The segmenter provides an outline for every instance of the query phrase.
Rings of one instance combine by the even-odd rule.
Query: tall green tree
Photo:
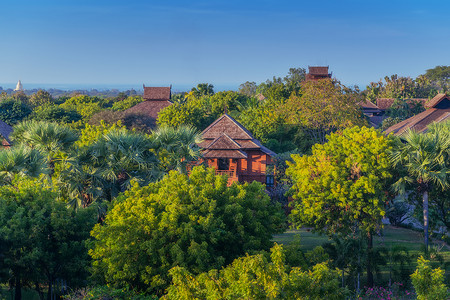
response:
[[[187,175],[172,171],[160,181],[141,187],[136,185],[117,199],[109,212],[103,224],[95,226],[91,234],[95,239],[90,252],[93,260],[93,270],[96,277],[114,286],[125,287],[161,294],[169,283],[168,272],[172,267],[181,266],[196,274],[215,268],[220,268],[246,252],[270,248],[273,233],[281,231],[284,226],[284,215],[279,207],[272,204],[262,184],[256,182],[227,186],[227,177],[215,175],[214,170],[196,167]]]
[[[75,287],[80,284],[87,277],[86,268],[88,261],[87,249],[84,242],[89,236],[89,232],[96,221],[94,210],[84,210],[76,213],[72,210],[68,210],[64,203],[56,201],[57,193],[35,180],[17,178],[12,186],[0,186],[0,250],[2,263],[0,269],[6,270],[8,277],[1,278],[2,283],[9,279],[15,285],[15,300],[21,300],[21,287],[27,285],[35,286],[36,290],[41,294],[43,286],[48,287],[48,300],[54,294],[53,286],[57,278],[67,280],[70,286]]]
[[[30,107],[27,103],[20,100],[16,100],[11,98],[8,98],[0,101],[0,119],[10,125],[13,125],[21,121],[27,117],[32,111]]]
[[[388,152],[391,148],[392,141],[379,132],[372,128],[361,127],[353,127],[328,135],[326,144],[317,144],[313,146],[312,155],[292,155],[294,163],[288,163],[289,167],[286,172],[293,180],[292,192],[294,199],[292,205],[291,220],[295,226],[311,226],[317,231],[332,236],[338,235],[343,237],[360,232],[364,233],[367,238],[368,247],[371,252],[373,233],[382,226],[381,219],[385,215],[384,202],[389,183],[392,176],[390,170],[391,166]],[[368,285],[372,286],[373,282],[371,257],[369,252],[367,263]]]
[[[327,135],[337,130],[341,130],[345,128],[357,125],[361,126],[366,124],[361,112],[360,107],[358,103],[360,100],[356,92],[347,88],[339,83],[331,80],[324,79],[317,81],[307,81],[302,84],[302,96],[293,95],[279,108],[286,115],[287,123],[301,126],[303,132],[309,135],[312,140],[316,143],[325,143]]]
[[[429,200],[429,193],[435,185],[443,190],[448,190],[449,184],[449,170],[446,165],[446,161],[450,158],[450,135],[448,131],[437,131],[430,133],[418,133],[413,131],[409,131],[401,137],[403,141],[398,140],[397,144],[391,155],[392,164],[407,174],[399,179],[394,186],[397,191],[403,194],[408,190],[415,189],[422,197],[423,203],[424,241],[426,249],[428,249],[429,239],[429,210],[428,206]]]

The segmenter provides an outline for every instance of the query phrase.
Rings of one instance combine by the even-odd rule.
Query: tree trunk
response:
[[[428,191],[424,191],[423,196],[423,209],[424,227],[424,238],[425,248],[425,252],[428,253],[428,246],[429,242],[428,235]]]
[[[22,295],[21,291],[22,289],[22,285],[20,279],[16,278],[15,283],[15,295],[14,299],[16,300],[20,300],[22,299]]]
[[[372,232],[370,232],[369,231],[368,236],[367,259],[366,267],[367,277],[367,286],[369,287],[373,287],[373,280],[372,263],[372,259],[373,241],[373,237]]]
[[[47,300],[52,300],[53,289],[52,284],[52,282],[53,284],[52,279],[49,279],[48,291],[47,296]]]

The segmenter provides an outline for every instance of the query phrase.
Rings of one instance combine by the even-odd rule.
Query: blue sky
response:
[[[23,1],[3,0],[0,5],[0,83],[15,83],[20,78],[26,87],[26,83],[59,84],[93,84],[174,85],[192,85],[203,82],[221,85],[237,86],[246,81],[262,82],[273,76],[284,76],[290,67],[306,67],[310,65],[329,65],[333,75],[347,85],[357,84],[362,87],[387,75],[395,74],[414,77],[437,65],[450,65],[450,24],[448,17],[450,1],[356,1],[351,0],[331,1],[274,1],[270,0],[248,1],[242,0],[206,1],[173,1],[58,0]]]

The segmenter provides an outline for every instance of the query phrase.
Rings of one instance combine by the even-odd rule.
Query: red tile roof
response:
[[[144,94],[143,98],[147,100],[170,100],[171,98],[171,87],[145,87],[144,85]]]

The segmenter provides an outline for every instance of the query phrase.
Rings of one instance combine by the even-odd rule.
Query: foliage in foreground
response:
[[[439,268],[433,270],[430,265],[430,261],[426,260],[422,257],[419,257],[418,262],[418,266],[415,272],[411,276],[413,285],[416,291],[418,300],[435,300],[448,299],[449,295],[447,287],[444,283],[444,275],[445,271]]]
[[[294,195],[293,210],[291,216],[294,223],[299,226],[305,225],[312,226],[317,230],[331,235],[336,233],[346,235],[350,233],[357,227],[364,232],[373,232],[381,226],[381,220],[385,213],[383,200],[387,187],[386,182],[391,178],[388,151],[391,147],[391,141],[373,128],[360,127],[347,128],[343,132],[330,134],[327,143],[314,145],[311,156],[292,155],[294,163],[288,163],[289,167],[287,173],[294,181],[293,191]]]
[[[126,287],[142,291],[161,294],[169,283],[168,272],[172,267],[181,266],[196,274],[215,268],[220,268],[246,252],[270,248],[272,235],[284,227],[284,216],[280,208],[271,204],[270,199],[264,191],[264,186],[257,182],[233,185],[228,188],[226,177],[215,175],[214,170],[197,167],[192,170],[189,176],[172,171],[160,181],[144,187],[134,186],[116,201],[114,206],[108,214],[103,225],[97,224],[91,234],[96,239],[90,252],[93,259],[93,271],[96,278],[117,287]]]
[[[91,209],[87,209],[77,212],[67,209],[65,204],[57,201],[57,194],[37,181],[22,179],[13,181],[13,185],[0,187],[0,250],[2,263],[0,267],[0,283],[8,280],[13,283],[16,288],[16,299],[20,299],[21,286],[29,284],[35,286],[38,293],[42,293],[41,286],[48,286],[49,295],[52,291],[52,284],[57,279],[63,279],[68,280],[70,285],[77,286],[87,276],[86,269],[89,259],[85,245],[85,241],[89,236],[89,231],[96,221],[95,212]]]
[[[339,287],[338,270],[331,270],[326,263],[317,264],[309,272],[297,267],[289,268],[285,263],[284,252],[281,245],[275,245],[271,250],[271,261],[267,260],[262,254],[238,258],[230,265],[220,271],[214,270],[195,276],[182,267],[175,267],[169,271],[173,279],[173,283],[168,289],[168,293],[163,299],[344,299],[347,290]]]
[[[79,289],[70,294],[63,297],[63,299],[68,300],[111,300],[115,299],[126,300],[154,300],[158,299],[158,297],[141,293],[136,292],[132,290],[124,289],[117,289],[111,288],[107,286],[95,286],[97,287]]]

